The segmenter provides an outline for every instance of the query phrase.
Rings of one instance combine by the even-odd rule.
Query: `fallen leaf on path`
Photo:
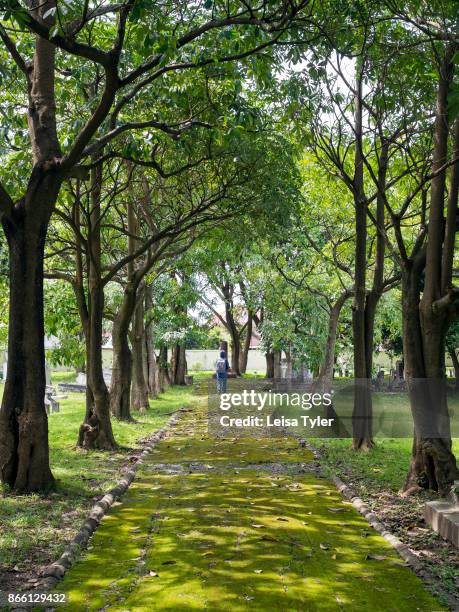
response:
[[[259,528],[264,528],[264,525],[260,524],[252,524],[251,526],[254,528],[261,529]]]
[[[328,545],[324,543],[320,543],[320,548],[323,550],[329,550],[329,546]]]
[[[382,561],[386,559],[387,557],[383,555],[369,554],[367,554],[365,558],[365,560],[373,560]]]
[[[255,571],[254,569],[254,573],[259,574],[260,574],[264,571],[260,569],[256,569]]]

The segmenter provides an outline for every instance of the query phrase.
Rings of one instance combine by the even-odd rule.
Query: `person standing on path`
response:
[[[216,369],[217,393],[226,393],[229,365],[229,363],[226,357],[226,352],[222,350],[219,357],[216,362]]]

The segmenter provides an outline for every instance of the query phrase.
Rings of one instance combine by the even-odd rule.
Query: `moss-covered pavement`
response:
[[[292,438],[214,440],[207,437],[204,402],[199,399],[194,410],[186,413],[167,438],[161,442],[142,467],[129,491],[103,521],[89,548],[56,588],[69,596],[68,610],[88,610],[146,611],[163,610],[242,610],[323,611],[333,610],[366,611],[430,611],[443,609],[386,542],[372,530],[351,504],[344,502],[333,486],[307,469],[312,456]]]

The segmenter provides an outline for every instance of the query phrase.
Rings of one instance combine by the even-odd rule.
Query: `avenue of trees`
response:
[[[457,317],[459,298],[456,245],[459,183],[459,39],[457,6],[453,0],[348,2],[297,0],[289,2],[182,2],[46,0],[39,3],[8,2],[1,11],[0,209],[3,231],[0,253],[3,313],[0,334],[8,348],[8,370],[0,414],[0,476],[3,484],[20,493],[52,487],[45,405],[45,335],[59,338],[52,359],[87,373],[86,408],[76,443],[86,449],[113,450],[117,444],[111,424],[113,418],[130,421],[169,384],[185,384],[187,346],[219,346],[213,327],[217,322],[229,339],[231,368],[238,376],[246,373],[251,334],[261,337],[268,377],[278,377],[282,351],[290,373],[294,364],[303,363],[314,372],[316,389],[330,390],[339,353],[351,350],[355,386],[352,449],[371,452],[373,446],[371,382],[375,349],[403,358],[413,420],[413,449],[404,490],[410,494],[427,487],[445,495],[459,474],[452,450],[445,361],[447,355],[459,375]],[[113,368],[110,389],[104,380],[102,347],[108,334],[113,343]]]

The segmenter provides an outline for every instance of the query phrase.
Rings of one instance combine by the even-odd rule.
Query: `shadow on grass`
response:
[[[17,589],[29,575],[38,573],[40,565],[54,561],[61,553],[65,545],[77,532],[93,502],[110,489],[118,479],[120,467],[128,460],[129,456],[141,448],[140,442],[165,425],[168,419],[167,413],[189,403],[193,391],[189,388],[171,390],[150,403],[155,408],[139,416],[137,423],[124,423],[113,420],[114,435],[121,446],[114,452],[86,451],[76,447],[78,430],[84,415],[84,394],[69,394],[68,398],[60,401],[61,412],[49,415],[50,462],[56,481],[56,489],[45,494],[23,495],[18,496],[3,490],[0,499],[0,588],[10,585]]]

